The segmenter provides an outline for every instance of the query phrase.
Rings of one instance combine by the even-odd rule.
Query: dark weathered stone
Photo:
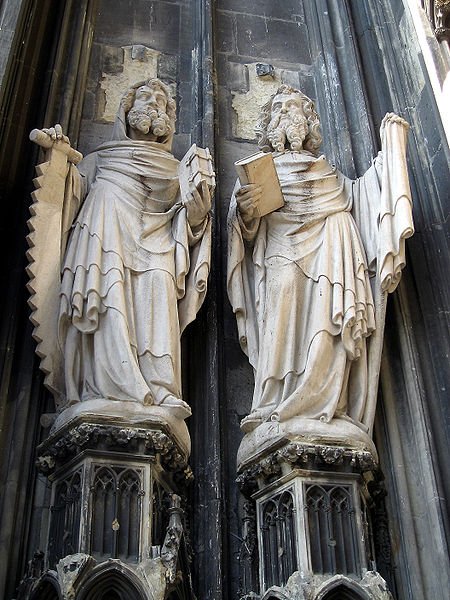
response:
[[[228,64],[228,70],[229,76],[226,83],[229,90],[241,92],[246,92],[249,88],[249,74],[248,67],[242,64],[230,62]]]
[[[113,4],[107,0],[102,0],[99,10],[98,18],[101,25],[96,31],[97,42],[109,44],[113,41],[117,47],[135,44],[141,44],[164,52],[173,53],[178,50],[178,45],[180,22],[180,8],[179,3],[165,2],[148,2],[144,0],[124,0]]]
[[[219,52],[228,52],[226,53],[236,52],[237,47],[234,32],[234,25],[236,17],[235,16],[225,12],[218,11],[217,15],[216,38],[216,51]]]
[[[0,11],[10,35],[0,36],[0,47],[8,55],[2,71],[2,90],[0,96],[0,132],[2,151],[0,159],[0,194],[3,208],[0,241],[3,264],[0,276],[0,286],[5,291],[0,300],[1,325],[0,330],[1,381],[0,386],[0,477],[2,484],[0,499],[0,555],[0,596],[8,600],[14,597],[16,588],[25,569],[27,559],[32,557],[33,550],[27,548],[25,538],[32,539],[33,531],[28,531],[30,515],[33,509],[33,491],[39,488],[35,470],[30,468],[40,431],[38,413],[48,411],[48,399],[42,387],[42,380],[36,369],[34,354],[35,345],[30,336],[31,331],[27,322],[29,313],[26,304],[25,248],[23,241],[26,231],[30,186],[37,154],[28,141],[28,133],[32,127],[43,123],[45,116],[45,103],[49,90],[49,76],[54,58],[54,49],[61,32],[62,5],[26,1],[2,4]],[[48,103],[60,101],[57,96]],[[83,11],[83,3],[78,6]]]
[[[124,52],[122,48],[114,46],[102,45],[102,61],[101,65],[104,72],[108,74],[115,74],[123,72]]]
[[[439,124],[434,117],[433,111],[429,108],[436,104],[430,88],[425,88],[422,92],[419,100],[415,108],[420,119],[422,130],[427,133],[422,140],[426,147],[428,156],[433,160],[442,143],[442,130]]]
[[[272,65],[268,63],[258,63],[255,65],[255,69],[257,77],[264,78],[274,78],[275,76],[275,71],[273,65]]]
[[[178,82],[178,64],[179,58],[177,55],[173,55],[161,54],[158,58],[158,62],[157,73],[159,78],[167,83],[170,82]]]
[[[257,61],[266,58],[272,61],[276,59],[294,63],[311,64],[311,59],[308,44],[307,30],[305,26],[299,23],[267,19],[260,17],[244,15],[240,15],[237,21],[237,42],[238,54],[255,57]]]
[[[257,15],[273,19],[282,19],[288,21],[302,19],[303,11],[302,3],[297,0],[284,0],[281,2],[273,2],[273,0],[218,0],[218,8],[231,11],[238,13],[245,13],[251,15]]]
[[[188,133],[191,131],[192,123],[192,106],[194,91],[191,84],[188,82],[180,82],[177,89],[178,95],[177,112],[178,110],[177,129],[177,133]]]

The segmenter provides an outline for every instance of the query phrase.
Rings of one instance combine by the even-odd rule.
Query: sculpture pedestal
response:
[[[324,442],[288,441],[283,444],[275,438],[267,439],[266,448],[251,457],[249,453],[245,457],[241,447],[240,457],[242,461],[238,481],[244,494],[249,498],[252,513],[245,518],[244,545],[254,551],[242,554],[244,570],[242,598],[248,598],[297,600],[342,597],[387,600],[392,598],[383,579],[376,571],[369,514],[369,506],[372,501],[369,490],[378,458],[371,442],[371,452],[357,441],[355,449]],[[258,586],[250,590],[249,583]],[[252,567],[254,571],[253,582],[251,572]]]
[[[48,438],[38,449],[38,466],[49,478],[52,487],[46,546],[39,569],[34,568],[23,581],[19,598],[37,600],[54,597],[89,599],[93,593],[100,595],[120,589],[128,597],[149,600],[164,600],[170,592],[185,593],[190,587],[184,535],[184,513],[181,506],[192,473],[187,463],[189,452],[189,439],[185,423],[179,420],[171,423],[161,409],[154,411],[136,404],[96,400],[86,406],[79,405],[66,409],[57,419]]]
[[[378,455],[374,444],[369,435],[356,424],[348,419],[332,419],[329,423],[318,420],[299,417],[294,417],[285,422],[268,421],[260,425],[250,433],[245,434],[239,448],[237,458],[238,470],[242,471],[248,466],[257,463],[270,453],[292,442],[320,446],[344,448],[353,452],[370,454],[373,462],[378,463]]]

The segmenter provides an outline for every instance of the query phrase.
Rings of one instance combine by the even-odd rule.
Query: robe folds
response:
[[[273,156],[285,203],[282,208],[246,225],[240,216],[234,195],[230,204],[229,223],[228,292],[237,320],[240,344],[254,369],[255,383],[252,411],[242,428],[247,432],[269,418],[284,421],[297,416],[328,422],[339,417],[349,419],[367,431],[367,396],[373,359],[368,342],[384,317],[375,310],[380,294],[395,289],[405,262],[404,239],[413,233],[408,179],[398,173],[406,165],[397,164],[406,140],[404,128],[396,123],[387,123],[383,150],[363,177],[356,181],[349,180],[322,156],[288,151]]]
[[[63,353],[67,403],[99,398],[136,401],[146,404],[162,404],[169,399],[181,399],[180,334],[194,318],[204,299],[210,259],[210,226],[209,217],[193,232],[189,226],[186,210],[181,201],[178,178],[178,161],[160,143],[133,141],[122,135],[122,139],[105,144],[81,163],[80,170],[88,190],[85,200],[73,223],[63,265],[58,336]]]

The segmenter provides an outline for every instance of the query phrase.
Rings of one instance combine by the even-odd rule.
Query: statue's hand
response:
[[[31,132],[30,137],[32,141],[45,148],[51,147],[56,140],[61,140],[66,143],[70,144],[68,137],[63,134],[62,128],[60,124],[56,124],[54,127],[48,128],[44,128],[40,130],[36,129]]]
[[[387,123],[392,122],[401,125],[407,129],[409,129],[409,125],[407,121],[398,115],[394,113],[390,112],[392,113],[386,113],[381,123],[380,132],[382,134],[385,128]]]
[[[55,126],[47,129],[47,128],[42,129],[41,131],[48,135],[51,139],[52,141],[61,140],[62,140],[67,143],[70,144],[69,138],[65,135],[63,133],[62,128],[60,124],[56,124]]]
[[[195,228],[202,224],[206,216],[209,212],[211,208],[211,195],[207,183],[202,180],[200,191],[194,186],[191,187],[190,196],[186,199],[185,204],[187,212],[187,217],[191,228]]]
[[[262,188],[256,184],[250,184],[240,187],[236,194],[237,205],[240,214],[244,222],[249,222],[253,219],[258,202],[262,194]]]
[[[29,136],[30,140],[42,147],[48,150],[54,148],[54,147],[63,152],[67,157],[68,161],[76,165],[81,161],[83,157],[81,153],[72,148],[71,149],[69,138],[63,134],[62,128],[60,124],[56,124],[53,128],[33,129]]]

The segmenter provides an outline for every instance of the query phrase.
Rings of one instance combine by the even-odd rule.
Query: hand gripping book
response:
[[[191,186],[195,186],[199,190],[203,185],[208,186],[210,193],[213,193],[216,183],[211,154],[208,148],[202,149],[193,144],[186,154],[181,160],[179,166],[179,178],[182,201],[185,202],[191,191]]]
[[[284,199],[282,194],[278,177],[271,153],[258,152],[235,162],[235,167],[242,185],[253,184],[259,185],[262,189],[262,195],[256,208],[256,216],[261,217],[274,211],[280,208],[284,205]]]

